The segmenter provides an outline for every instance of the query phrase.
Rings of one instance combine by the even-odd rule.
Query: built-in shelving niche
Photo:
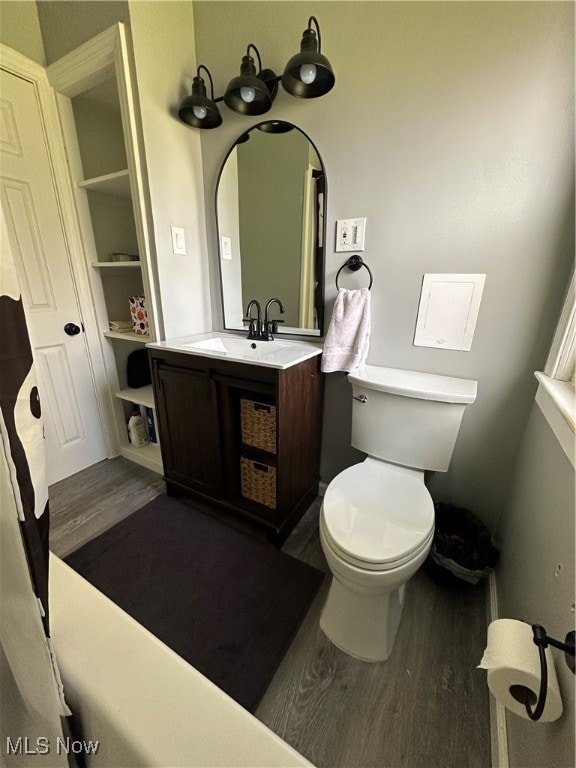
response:
[[[151,387],[129,390],[126,380],[126,362],[129,354],[155,338],[153,321],[150,336],[110,331],[110,321],[130,321],[129,297],[143,295],[152,299],[152,286],[148,279],[150,271],[145,235],[148,212],[142,191],[143,177],[138,161],[140,156],[127,53],[127,43],[123,24],[117,24],[48,68],[49,80],[60,96],[59,101],[71,172],[76,185],[79,213],[101,338],[108,379],[109,400],[113,409],[117,444],[120,454],[140,464],[163,473],[160,445],[151,443],[138,450],[129,444],[126,424],[134,405],[155,408]]]

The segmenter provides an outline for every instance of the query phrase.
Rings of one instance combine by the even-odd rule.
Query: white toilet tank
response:
[[[404,466],[424,470],[447,471],[451,458],[465,408],[476,399],[477,381],[398,369],[366,365],[352,371],[348,376],[353,388],[352,445],[370,456]]]

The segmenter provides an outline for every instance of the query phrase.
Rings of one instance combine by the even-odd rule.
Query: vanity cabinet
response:
[[[323,383],[319,355],[284,369],[232,362],[154,348],[149,348],[167,493],[171,495],[192,494],[214,502],[229,511],[249,518],[264,527],[270,540],[278,545],[284,540],[318,493],[323,393]],[[265,440],[256,439],[246,419],[251,410],[257,422],[261,417]]]

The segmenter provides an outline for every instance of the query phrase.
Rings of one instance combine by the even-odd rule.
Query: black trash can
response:
[[[467,509],[444,503],[435,503],[435,531],[432,546],[425,567],[430,576],[440,583],[454,585],[463,583],[476,584],[494,569],[498,561],[499,553],[493,544],[488,529]]]

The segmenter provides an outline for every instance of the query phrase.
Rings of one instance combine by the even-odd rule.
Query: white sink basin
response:
[[[276,339],[272,341],[254,340],[232,335],[211,333],[195,337],[187,337],[151,344],[147,346],[215,358],[282,369],[288,368],[309,358],[321,354],[322,348],[316,344],[284,340],[280,341]]]
[[[185,343],[184,346],[197,351],[203,351],[220,354],[227,356],[238,356],[258,359],[272,355],[290,346],[282,342],[274,341],[269,341],[251,340],[244,338],[226,337],[219,336],[198,341]]]

